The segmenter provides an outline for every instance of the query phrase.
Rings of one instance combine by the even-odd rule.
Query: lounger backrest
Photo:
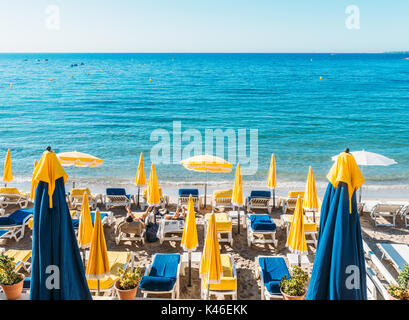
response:
[[[290,278],[290,274],[284,259],[283,257],[259,257],[259,265],[262,271],[264,283],[267,283],[271,281],[279,281],[285,276],[287,276],[287,279]]]
[[[304,198],[305,194],[305,192],[301,191],[290,191],[288,194],[288,198],[298,198],[299,195],[302,198]]]
[[[401,209],[402,207],[402,205],[381,204],[377,204],[375,208],[374,207],[374,212],[377,213],[384,213],[386,212],[395,213]]]
[[[199,190],[197,189],[179,189],[179,196],[182,197],[190,197],[188,196],[192,195],[192,197],[198,197],[199,195]]]
[[[152,265],[149,276],[164,277],[176,279],[178,267],[180,259],[180,254],[156,254],[155,258]]]
[[[0,188],[0,194],[14,194],[19,195],[20,193],[18,189],[16,188],[11,188],[3,187],[5,188]]]
[[[106,190],[106,194],[108,195],[117,196],[126,196],[126,190],[123,188],[107,188]]]
[[[271,193],[270,191],[258,190],[252,190],[250,196],[252,198],[271,198]]]
[[[221,254],[220,257],[221,257],[222,269],[223,274],[223,278],[228,277],[234,277],[233,270],[231,263],[231,259],[229,254]]]
[[[230,190],[217,190],[213,192],[213,197],[216,198],[223,198],[232,197],[233,192],[230,188]]]
[[[28,209],[21,209],[16,211],[9,216],[10,222],[14,223],[19,225],[22,224],[27,217],[34,214],[34,209],[32,208]]]

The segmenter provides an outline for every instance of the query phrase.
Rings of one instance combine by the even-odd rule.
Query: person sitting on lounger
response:
[[[165,217],[166,220],[184,220],[186,215],[186,209],[184,208],[178,207],[175,213],[174,214],[170,214],[169,210],[165,209],[167,210],[164,212],[162,210],[161,215]],[[182,215],[181,213],[182,210]]]

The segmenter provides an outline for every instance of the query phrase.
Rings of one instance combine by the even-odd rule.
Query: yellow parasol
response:
[[[241,168],[239,163],[237,166],[235,179],[233,191],[232,200],[233,206],[237,206],[238,222],[238,234],[240,234],[240,212],[239,208],[243,206],[243,185],[242,181]]]
[[[290,251],[299,255],[299,264],[301,264],[301,255],[308,255],[308,249],[304,229],[304,217],[302,205],[302,201],[300,196],[298,196],[297,202],[287,241],[286,245]]]
[[[316,185],[313,170],[310,166],[309,170],[306,187],[305,190],[303,206],[306,211],[310,211],[313,212],[313,219],[315,223],[315,212],[318,210],[319,206],[317,194]]]
[[[184,228],[181,243],[182,248],[186,251],[188,251],[189,259],[189,277],[188,286],[191,287],[191,252],[196,250],[198,246],[198,238],[197,231],[195,214],[193,200],[192,196],[190,194],[188,205],[187,216],[186,216]]]
[[[88,279],[94,280],[98,280],[98,295],[99,293],[99,281],[110,274],[110,269],[107,252],[105,237],[100,214],[99,210],[97,210],[95,216],[94,227],[92,235],[92,239],[90,247],[88,262],[86,270],[86,275]]]
[[[84,264],[85,266],[85,249],[89,249],[92,239],[93,227],[91,215],[89,207],[89,203],[88,196],[86,192],[84,192],[83,199],[80,216],[79,223],[78,238],[78,242],[79,248],[83,250]]]
[[[187,169],[193,171],[202,172],[209,173],[207,172],[214,173],[227,173],[231,172],[233,165],[225,160],[219,157],[208,155],[198,155],[200,156],[195,156],[181,161],[181,164]],[[205,187],[205,191],[204,206],[206,209],[206,201],[207,185],[207,181]],[[207,175],[205,179],[207,180]]]
[[[5,161],[4,166],[4,170],[3,181],[5,185],[6,188],[8,183],[13,181],[12,167],[11,154],[9,149],[7,152]]]
[[[208,289],[208,297],[209,295],[209,289],[211,284],[216,284],[220,283],[221,278],[223,274],[221,260],[219,243],[218,239],[218,235],[216,231],[216,220],[215,215],[213,212],[210,216],[209,223],[207,229],[206,239],[204,247],[201,261],[200,266],[200,276],[205,285]]]
[[[269,171],[268,174],[267,181],[267,185],[272,191],[273,189],[273,208],[275,208],[275,191],[277,183],[276,178],[276,165],[275,158],[274,154],[272,154]]]
[[[141,153],[140,155],[139,166],[138,164],[137,174],[135,180],[135,184],[138,188],[138,192],[137,201],[136,205],[139,206],[140,190],[140,188],[146,185],[145,173],[144,168],[143,153]]]

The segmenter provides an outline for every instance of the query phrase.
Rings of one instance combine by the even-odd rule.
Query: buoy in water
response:
[[[173,62],[176,60],[172,59],[172,63]]]
[[[10,87],[12,88],[13,87],[13,83],[10,83]]]
[[[150,84],[152,81],[152,79],[149,79]]]
[[[53,80],[53,78],[50,78],[50,82],[54,81]]]
[[[320,78],[321,81],[323,79],[321,75]]]

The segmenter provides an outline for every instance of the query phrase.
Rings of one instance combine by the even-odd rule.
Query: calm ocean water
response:
[[[154,129],[166,129],[172,138],[173,121],[181,121],[182,130],[197,129],[203,134],[206,129],[233,129],[236,135],[239,129],[247,129],[248,139],[250,129],[258,129],[258,169],[255,174],[244,177],[245,183],[263,186],[272,152],[276,155],[279,185],[302,184],[306,179],[309,165],[313,167],[318,183],[324,185],[326,175],[332,164],[331,157],[348,147],[352,150],[365,150],[381,153],[396,160],[399,164],[394,166],[365,168],[364,173],[369,186],[409,190],[409,61],[404,59],[409,55],[388,54],[107,54],[0,54],[0,158],[4,157],[8,148],[12,151],[13,169],[17,184],[27,184],[32,173],[34,160],[38,160],[48,144],[57,152],[78,150],[104,159],[104,166],[94,169],[67,169],[68,173],[83,184],[132,184],[135,175],[140,152],[144,153],[146,174],[149,174],[151,148],[158,142],[149,140]],[[179,163],[157,164],[157,174],[161,184],[204,181],[205,175],[186,171]],[[208,180],[215,184],[232,183],[234,174],[208,175]],[[182,148],[190,142],[182,142]],[[251,152],[247,144],[247,156]]]

